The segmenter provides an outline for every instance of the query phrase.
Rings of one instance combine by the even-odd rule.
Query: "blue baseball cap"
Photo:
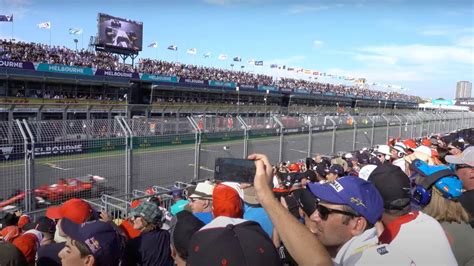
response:
[[[122,238],[110,223],[97,220],[79,224],[75,223],[65,217],[60,224],[62,230],[69,238],[82,243],[87,247],[97,262],[98,265],[119,265],[120,257],[124,247]]]
[[[350,206],[352,208],[359,214],[367,219],[371,224],[375,224],[382,215],[384,209],[383,204],[383,200],[379,192],[373,184],[358,177],[352,176],[345,176],[333,181],[322,184],[318,183],[312,183],[307,185],[312,194],[321,200],[330,203]]]

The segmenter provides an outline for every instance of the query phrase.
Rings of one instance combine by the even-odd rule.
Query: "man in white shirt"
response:
[[[384,201],[384,211],[381,219],[385,228],[379,237],[380,243],[388,244],[389,246],[406,254],[416,262],[416,265],[458,265],[452,251],[447,237],[438,221],[420,211],[411,211],[410,198],[410,182],[408,176],[398,167],[387,163],[376,168],[367,179],[377,187]]]

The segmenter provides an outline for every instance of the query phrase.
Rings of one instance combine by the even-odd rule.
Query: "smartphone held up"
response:
[[[216,181],[226,181],[242,183],[248,183],[252,184],[255,176],[256,170],[255,161],[246,159],[226,158],[217,158],[215,162],[215,175],[214,177]]]

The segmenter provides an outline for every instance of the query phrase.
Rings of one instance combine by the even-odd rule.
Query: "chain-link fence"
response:
[[[30,178],[35,189],[35,195],[43,198],[50,203],[55,204],[74,197],[89,198],[95,198],[104,193],[111,194],[124,193],[124,185],[127,178],[125,174],[126,142],[126,133],[116,120],[65,120],[63,121],[32,121],[24,123],[30,136],[34,162],[34,167],[30,174]]]
[[[26,153],[27,149],[27,137],[22,126],[20,121],[9,121],[7,122],[0,122],[0,206],[0,210],[14,208],[17,206],[25,206],[29,207],[27,202],[25,202],[25,197],[35,195],[31,193],[28,195],[24,191],[31,191],[31,187],[28,179],[29,165],[31,161]],[[30,198],[29,202],[32,202]]]
[[[262,153],[268,155],[272,163],[289,160],[294,161],[318,154],[327,154],[358,149],[386,142],[388,138],[413,138],[470,127],[474,124],[474,116],[470,113],[437,113],[422,112],[392,116],[367,114],[358,116],[343,115],[331,116],[316,115],[298,116],[260,116],[247,114],[243,117],[239,116],[196,115],[188,117],[166,115],[156,118],[139,117],[128,119],[123,117],[107,120],[16,121],[0,123],[0,166],[1,170],[0,193],[2,208],[7,205],[18,206],[26,210],[36,209],[60,202],[71,197],[80,197],[100,206],[107,204],[112,208],[127,211],[125,202],[140,195],[138,191],[152,188],[157,193],[165,193],[166,188],[178,181],[189,182],[213,177],[215,159],[221,157],[243,158],[252,153]]]

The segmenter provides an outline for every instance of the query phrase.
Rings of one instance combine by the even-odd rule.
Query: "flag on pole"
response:
[[[270,68],[278,68],[278,65],[276,64],[272,64],[271,63]]]
[[[158,47],[158,43],[155,41],[151,43],[147,46],[150,48],[157,48]]]
[[[0,22],[13,22],[13,14],[11,15],[0,15]]]
[[[45,22],[37,24],[38,28],[43,29],[49,29],[47,30],[51,29],[51,24],[48,20],[48,22]]]
[[[255,64],[255,60],[254,59],[250,59],[249,61],[248,59],[248,64],[250,65],[254,65]]]
[[[228,56],[225,54],[220,54],[218,57],[219,60],[227,60]]]
[[[255,66],[263,66],[263,61],[255,61]]]
[[[234,57],[233,60],[233,61],[237,62],[241,62],[242,61],[241,57],[237,56],[238,57]]]
[[[178,47],[175,45],[171,45],[166,49],[176,51],[178,50]]]
[[[212,52],[208,52],[203,55],[205,59],[206,58],[210,58],[212,54],[210,53]]]
[[[83,29],[81,28],[69,28],[69,34],[74,35],[81,35],[83,33]]]
[[[197,49],[195,48],[191,48],[187,50],[187,53],[191,55],[196,55],[197,53]]]
[[[245,66],[243,65],[241,65],[241,69],[245,68]]]

